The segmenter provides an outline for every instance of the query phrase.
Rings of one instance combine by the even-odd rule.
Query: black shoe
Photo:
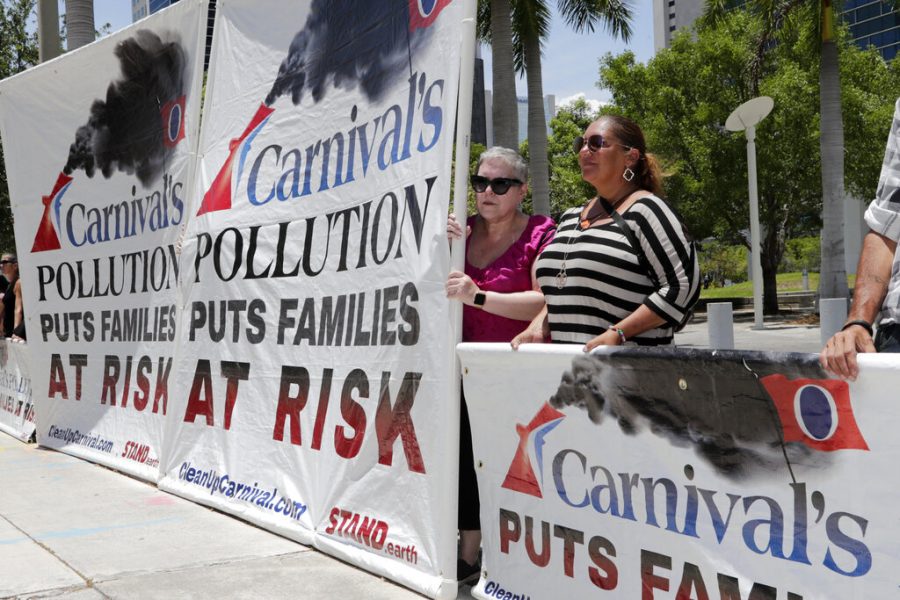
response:
[[[457,564],[457,579],[460,584],[476,583],[479,577],[481,569],[481,564],[478,560],[473,566],[461,559],[458,559]]]

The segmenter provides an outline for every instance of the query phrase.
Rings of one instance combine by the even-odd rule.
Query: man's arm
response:
[[[890,278],[896,242],[871,230],[865,237],[861,254],[857,269],[857,277],[848,322],[861,321],[872,324],[877,316],[886,295]],[[827,343],[820,355],[820,364],[827,370],[845,379],[854,380],[858,374],[857,352],[875,352],[874,343],[868,331],[862,325],[851,325],[833,336]]]

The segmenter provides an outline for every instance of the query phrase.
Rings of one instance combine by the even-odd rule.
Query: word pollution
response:
[[[420,205],[422,193],[413,185],[406,186],[401,193],[387,192],[379,199],[329,213],[295,221],[285,221],[270,225],[255,225],[245,229],[229,227],[214,235],[203,231],[196,236],[197,248],[194,264],[195,283],[201,281],[201,275],[213,275],[224,283],[237,278],[246,280],[278,278],[315,277],[327,269],[340,272],[382,265],[390,259],[396,260],[403,257],[404,249],[420,252],[428,207],[436,176],[425,180],[424,207]]]
[[[158,292],[172,288],[178,277],[178,258],[175,246],[170,244],[166,247],[158,247],[117,255],[69,262],[65,261],[55,265],[42,264],[36,267],[40,302],[46,301],[49,293],[55,292],[58,298],[64,300],[107,297],[117,297],[127,294]]]

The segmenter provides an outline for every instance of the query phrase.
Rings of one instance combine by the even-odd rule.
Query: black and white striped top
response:
[[[650,195],[635,201],[622,215],[631,227],[659,281],[659,289],[655,289],[632,246],[614,221],[582,230],[579,223],[581,207],[571,209],[562,214],[554,240],[537,259],[536,274],[548,307],[548,317],[552,341],[556,343],[585,343],[628,316],[644,304],[668,323],[634,337],[631,341],[639,345],[664,345],[673,342],[673,326],[682,320],[699,284],[699,266],[676,216],[663,200]],[[564,259],[566,278],[560,277]]]

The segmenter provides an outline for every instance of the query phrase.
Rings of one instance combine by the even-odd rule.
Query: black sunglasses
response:
[[[617,145],[629,150],[633,147],[618,143],[607,142],[601,134],[595,134],[587,137],[581,136],[576,137],[573,141],[572,149],[577,155],[587,143],[588,150],[592,153],[602,148],[608,147],[613,145]]]
[[[496,195],[505,195],[512,185],[523,185],[522,181],[512,178],[497,178],[491,179],[478,175],[472,175],[470,179],[471,184],[474,190],[479,193],[485,192],[489,185]]]
[[[18,262],[14,260],[0,260],[0,265],[12,264],[16,264]]]

